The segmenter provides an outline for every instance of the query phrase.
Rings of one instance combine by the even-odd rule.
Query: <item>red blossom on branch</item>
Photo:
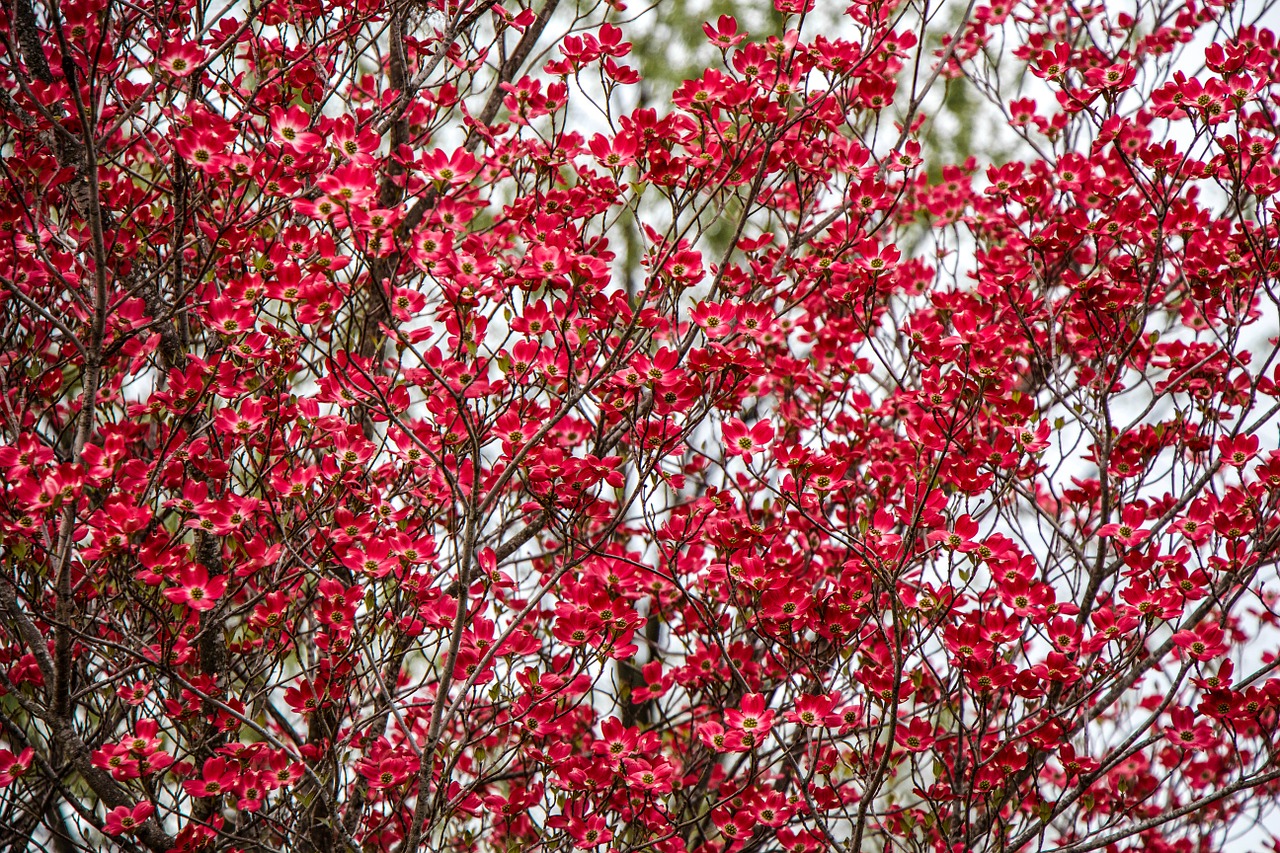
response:
[[[857,1],[843,8],[796,0],[694,20],[680,4],[649,10],[551,0],[423,4],[281,0],[242,4],[12,0],[0,26],[0,824],[12,849],[199,851],[619,850],[670,853],[1220,850],[1275,818],[1280,695],[1279,345],[1280,45],[1256,3]],[[671,79],[670,27],[695,33],[694,70]]]

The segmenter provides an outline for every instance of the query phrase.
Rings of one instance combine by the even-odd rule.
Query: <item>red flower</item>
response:
[[[828,725],[839,720],[829,720],[832,711],[839,699],[839,693],[820,695],[803,695],[797,698],[794,710],[785,715],[787,720],[805,726],[817,726]]]
[[[326,704],[326,697],[319,695],[316,689],[309,680],[303,679],[298,686],[291,687],[286,689],[283,697],[287,705],[296,713],[306,715],[311,713]]]
[[[715,26],[708,22],[703,23],[703,30],[712,44],[723,50],[737,46],[746,39],[747,34],[738,32],[737,21],[730,15],[721,15]]]
[[[185,605],[193,610],[202,611],[210,610],[217,606],[217,601],[226,592],[227,578],[221,575],[210,578],[206,569],[198,564],[184,568],[179,577],[178,586],[164,590],[164,595],[172,602]]]
[[[1164,731],[1167,738],[1176,745],[1185,749],[1196,750],[1206,749],[1218,742],[1208,722],[1198,719],[1192,708],[1178,707],[1169,711],[1170,723]]]
[[[899,724],[895,731],[895,742],[910,752],[919,752],[929,749],[935,741],[935,731],[933,726],[926,721],[918,717],[912,719],[908,725]]]
[[[104,824],[103,830],[106,834],[114,836],[134,833],[155,811],[154,806],[149,802],[143,801],[131,808],[127,806],[120,806],[108,812]]]
[[[8,750],[0,748],[0,789],[7,787],[23,776],[30,768],[34,755],[34,748],[28,747],[16,756]]]
[[[754,454],[764,449],[774,438],[774,428],[770,422],[762,420],[749,428],[741,419],[731,418],[723,426],[723,438],[727,456],[742,456],[749,463]]]
[[[1226,653],[1228,649],[1223,630],[1217,623],[1206,623],[1193,630],[1185,630],[1175,633],[1172,638],[1175,645],[1184,650],[1188,656],[1197,661],[1210,660]]]
[[[206,760],[203,767],[201,779],[195,780],[188,780],[183,783],[183,789],[193,797],[208,797],[217,796],[226,792],[231,788],[238,778],[239,772],[235,766],[222,757],[215,757]]]
[[[608,843],[614,837],[602,815],[594,814],[584,820],[578,819],[571,821],[568,827],[568,831],[575,841],[574,846],[580,849],[590,849]]]
[[[108,771],[117,780],[137,779],[142,775],[138,759],[131,755],[128,747],[118,744],[108,744],[100,749],[94,751],[91,756],[91,762],[94,766]]]
[[[480,168],[475,157],[464,148],[460,148],[448,155],[441,149],[437,149],[423,156],[421,166],[425,174],[437,181],[447,184],[463,184],[470,180]]]
[[[637,745],[639,737],[638,728],[625,728],[616,717],[608,717],[601,725],[601,736],[592,746],[593,753],[606,759],[612,763],[621,762],[630,757]]]
[[[975,550],[977,546],[974,541],[974,537],[979,533],[979,525],[968,514],[964,514],[956,520],[951,531],[934,531],[929,534],[930,541],[939,542],[947,549],[965,553]]]
[[[812,598],[804,591],[795,587],[768,591],[761,598],[760,614],[765,618],[782,622],[791,623],[789,630],[796,630],[804,625],[799,620],[809,610]]]
[[[1238,469],[1243,467],[1257,454],[1260,444],[1258,435],[1243,435],[1232,438],[1226,437],[1219,439],[1217,446],[1224,463]]]
[[[643,790],[664,793],[671,791],[671,779],[675,769],[668,763],[661,760],[654,762],[641,759],[637,759],[627,765],[628,773],[626,777],[629,783]]]
[[[628,134],[619,134],[610,139],[602,134],[595,134],[588,145],[592,154],[601,165],[610,169],[619,169],[635,162],[638,149],[638,142]]]
[[[1145,505],[1134,504],[1123,508],[1121,521],[1105,525],[1098,530],[1098,536],[1114,537],[1118,542],[1127,547],[1132,547],[1137,545],[1150,534],[1150,530],[1141,526],[1147,517]]]
[[[738,709],[729,708],[724,711],[727,724],[745,736],[752,736],[757,744],[766,737],[771,729],[775,715],[774,710],[766,710],[764,695],[759,694],[750,694],[742,698]]]
[[[286,111],[283,107],[275,107],[271,114],[271,129],[274,137],[287,149],[300,154],[305,154],[322,147],[322,136],[309,130],[311,119],[300,107],[293,106]]]
[[[188,42],[183,42],[170,45],[165,49],[158,63],[164,70],[175,77],[185,77],[194,72],[204,59],[204,54],[198,45]]]
[[[702,329],[707,338],[715,340],[722,338],[730,333],[733,328],[737,312],[734,306],[723,303],[701,302],[690,311],[690,319]]]
[[[719,723],[707,722],[698,727],[698,736],[700,741],[714,752],[718,753],[739,751],[742,741],[740,733],[725,730]]]

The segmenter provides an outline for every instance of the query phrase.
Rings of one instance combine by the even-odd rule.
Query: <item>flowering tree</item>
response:
[[[635,108],[643,68],[628,64],[628,33],[646,25],[619,3],[489,0],[465,2],[5,0],[0,18],[0,306],[0,831],[5,849],[162,851],[959,851],[1216,850],[1262,817],[1280,789],[1279,456],[1277,368],[1280,42],[1255,22],[1262,3],[857,0],[835,25],[815,25],[813,3],[777,0],[774,31],[749,33],[728,15],[704,26],[712,67],[662,97],[663,109]],[[970,86],[1022,153],[1008,163],[921,163],[921,137],[945,86]]]

